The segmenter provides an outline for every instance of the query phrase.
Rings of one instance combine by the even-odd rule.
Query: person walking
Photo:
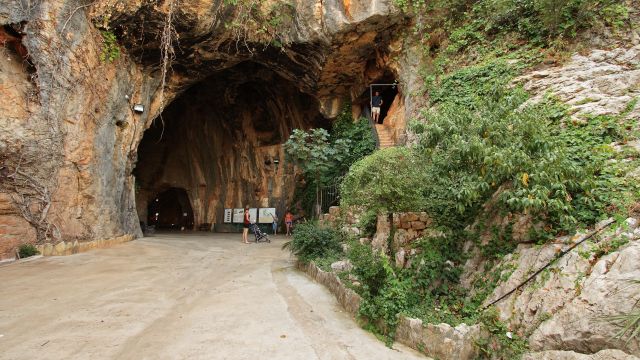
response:
[[[379,123],[379,119],[381,108],[381,107],[383,103],[382,97],[380,95],[379,91],[376,91],[374,96],[372,97],[371,104],[371,111],[374,124],[378,124]]]
[[[278,219],[274,211],[270,214],[272,218],[272,221],[273,235],[276,235],[277,233]]]
[[[246,205],[244,211],[243,232],[243,243],[245,244],[249,244],[248,238],[248,234],[251,222],[250,221],[250,214],[248,205]]]
[[[291,234],[292,227],[293,221],[293,214],[289,211],[288,210],[285,216],[286,232],[286,236],[290,236]]]

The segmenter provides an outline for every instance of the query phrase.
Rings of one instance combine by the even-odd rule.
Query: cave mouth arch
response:
[[[295,173],[292,165],[287,163],[283,145],[294,128],[328,127],[329,121],[320,114],[320,105],[314,97],[301,91],[297,85],[266,66],[253,62],[245,62],[215,73],[186,90],[171,103],[145,133],[138,148],[138,159],[133,173],[136,179],[136,204],[140,221],[147,220],[151,216],[149,202],[160,190],[169,187],[183,188],[188,193],[193,211],[193,223],[191,229],[210,229],[222,232],[237,230],[234,225],[224,223],[224,208],[241,208],[246,204],[252,207],[275,208],[280,215],[291,202],[295,187]]]
[[[147,225],[154,226],[158,229],[181,230],[193,229],[194,225],[194,219],[192,206],[187,192],[184,188],[172,187],[159,193],[149,201],[148,206]]]

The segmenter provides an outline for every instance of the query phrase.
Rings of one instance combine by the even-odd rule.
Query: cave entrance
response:
[[[380,110],[380,114],[378,123],[383,124],[385,119],[389,113],[391,106],[396,98],[398,94],[398,86],[385,84],[386,85],[380,85],[372,84],[372,93],[374,96],[377,91],[382,98],[383,102]]]
[[[194,215],[187,191],[183,188],[170,188],[158,194],[149,202],[148,211],[147,224],[154,226],[158,229],[177,230],[191,230],[194,226]]]
[[[241,225],[226,222],[225,209],[243,208],[246,204],[253,208],[275,208],[277,214],[283,214],[292,201],[295,188],[295,173],[292,165],[287,162],[283,146],[293,129],[307,129],[313,127],[327,127],[328,121],[321,116],[319,103],[315,98],[301,91],[296,84],[270,68],[254,62],[245,62],[213,74],[185,91],[170,104],[144,135],[138,149],[138,159],[134,173],[136,180],[136,204],[140,220],[153,220],[156,213],[160,213],[158,220],[160,227],[184,226],[185,221],[180,222],[174,217],[164,221],[164,210],[155,210],[153,203],[163,201],[156,195],[166,188],[180,188],[187,192],[193,209],[187,228],[225,232],[241,231]],[[182,208],[169,211],[169,214],[185,213]]]

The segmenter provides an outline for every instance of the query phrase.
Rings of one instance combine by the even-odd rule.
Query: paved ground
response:
[[[0,267],[0,359],[379,359],[426,359],[401,345],[388,349],[372,335],[359,328],[339,306],[330,293],[293,268],[292,258],[279,249],[284,239],[278,238],[270,244],[241,244],[239,235],[167,234],[139,240],[113,248],[64,257],[50,257]]]

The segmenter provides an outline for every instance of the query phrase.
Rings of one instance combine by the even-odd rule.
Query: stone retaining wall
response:
[[[487,336],[478,324],[471,326],[464,324],[453,327],[445,323],[437,324],[423,324],[422,320],[400,316],[398,325],[396,331],[396,341],[415,349],[419,350],[427,355],[436,359],[456,359],[467,360],[476,359],[479,354],[479,350],[475,343],[481,338],[486,338]]]
[[[130,234],[110,239],[95,240],[87,242],[80,242],[76,241],[72,242],[67,242],[63,241],[56,244],[49,243],[36,246],[39,252],[44,256],[58,256],[69,255],[88,251],[94,249],[98,249],[107,248],[134,240],[134,236]]]
[[[464,323],[454,328],[447,324],[423,324],[422,320],[405,317],[401,315],[399,319],[395,340],[400,343],[422,352],[428,356],[442,360],[471,360],[477,358],[479,352],[474,342],[483,335],[479,325],[468,326]],[[335,273],[323,271],[313,263],[305,264],[297,262],[296,266],[317,282],[327,287],[346,311],[353,316],[357,317],[360,304],[362,299],[358,294],[344,285]]]
[[[296,265],[298,269],[302,270],[314,280],[328,288],[330,292],[334,294],[336,298],[343,308],[354,317],[358,315],[358,312],[361,301],[361,297],[355,292],[344,285],[335,273],[331,272],[326,272],[317,267],[314,263],[304,264],[298,261]]]

